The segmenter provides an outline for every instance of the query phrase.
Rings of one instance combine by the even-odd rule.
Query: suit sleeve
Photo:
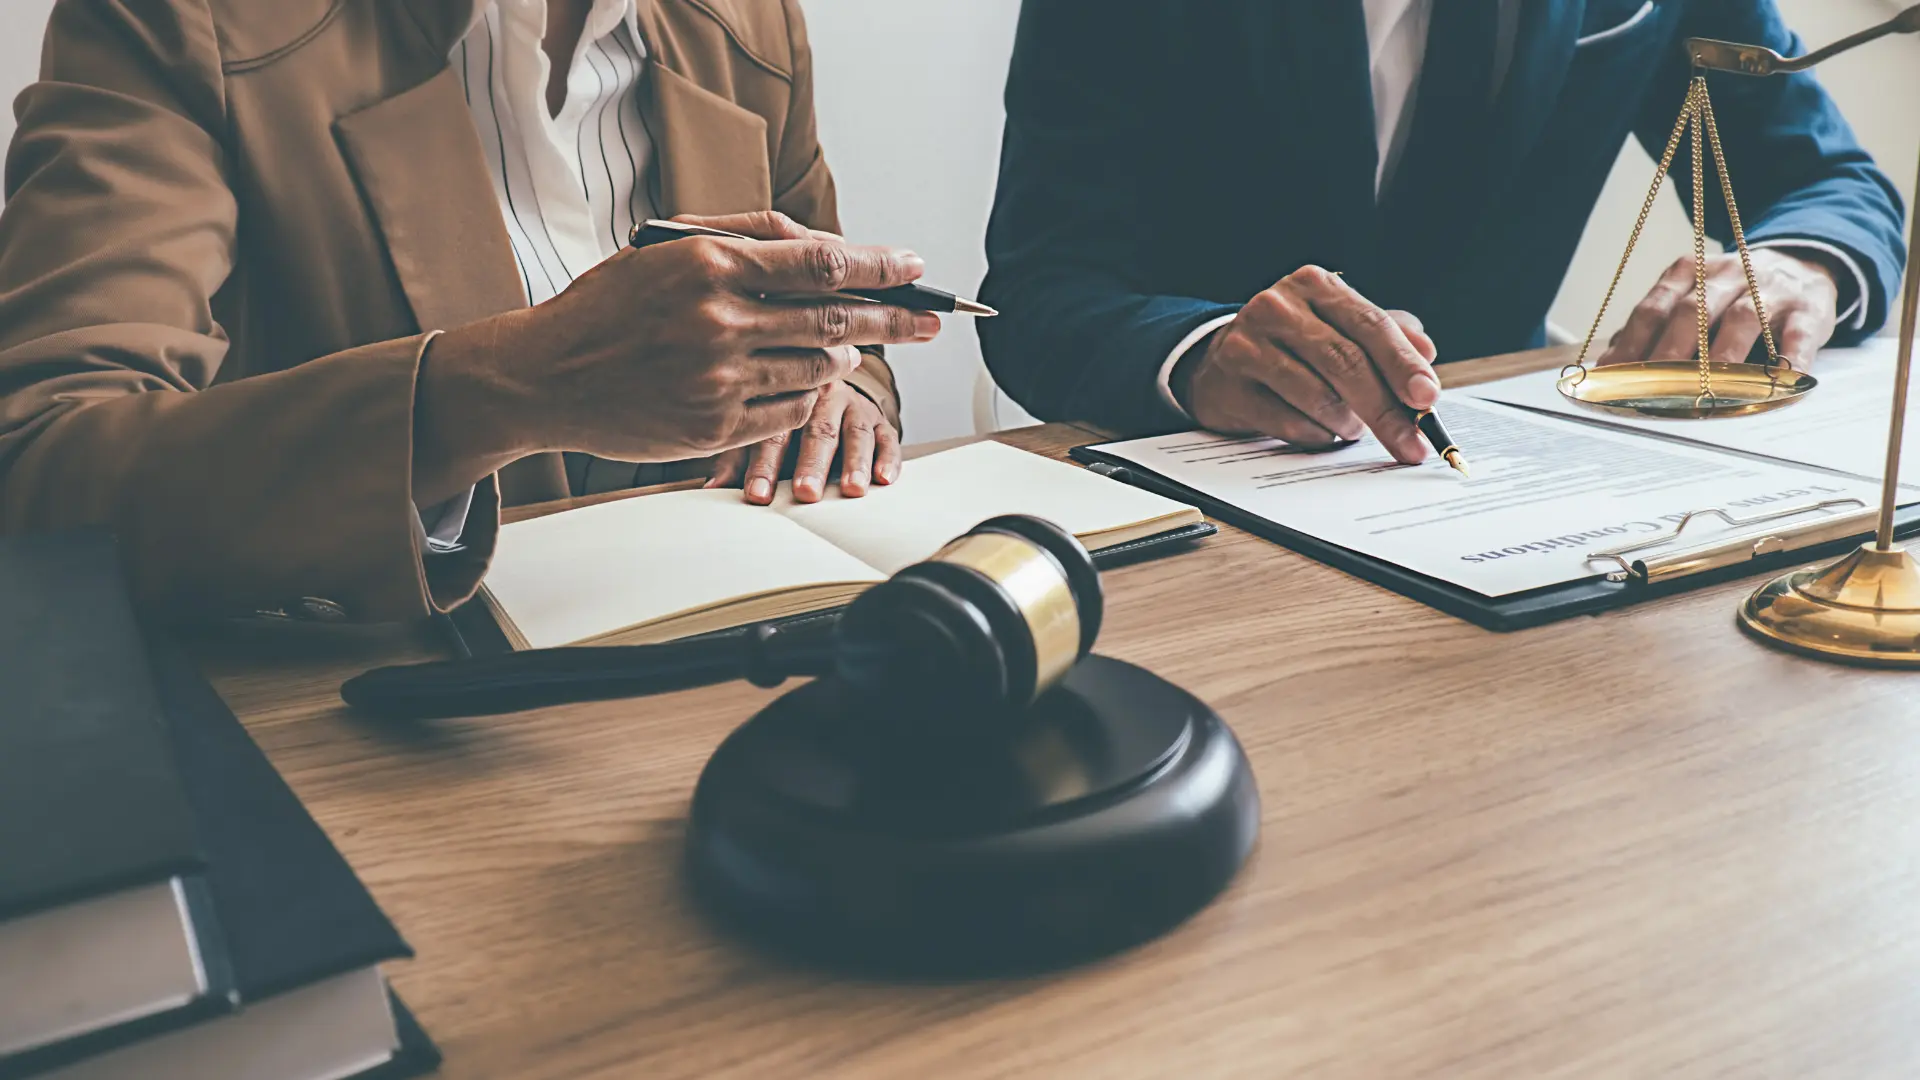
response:
[[[812,56],[803,14],[797,0],[783,0],[789,33],[792,62],[792,91],[785,133],[780,141],[780,159],[774,163],[774,209],[811,228],[840,233],[842,229],[837,209],[836,187],[819,140],[815,110]],[[862,348],[862,363],[848,378],[847,383],[874,402],[897,431],[901,428],[899,393],[883,347]]]
[[[17,100],[19,127],[6,161],[6,206],[0,214],[0,532],[106,525],[116,532],[138,600],[163,618],[217,616],[288,607],[309,596],[330,600],[358,619],[415,618],[463,598],[475,587],[491,544],[490,531],[463,554],[422,561],[425,538],[411,497],[413,395],[426,335],[381,342],[303,362],[278,373],[216,384],[229,346],[213,302],[234,268],[238,211],[224,145],[225,105],[213,19],[193,3],[128,6],[61,0],[48,26],[40,79]],[[476,520],[491,521],[496,493],[490,480],[476,493]]]
[[[1190,426],[1160,393],[1160,371],[1178,344],[1200,325],[1237,309],[1198,298],[1158,294],[1138,281],[1137,223],[1158,209],[1141,189],[1141,156],[1152,154],[1151,79],[1167,62],[1154,54],[1150,21],[1114,15],[1086,0],[1027,0],[1022,9],[1005,96],[1007,113],[998,188],[987,240],[989,270],[981,297],[1003,314],[978,323],[984,357],[998,385],[1031,413],[1044,420],[1084,420],[1123,432],[1157,431]]]
[[[1903,208],[1900,192],[1859,143],[1839,109],[1810,72],[1761,79],[1714,72],[1707,77],[1716,123],[1749,244],[1790,245],[1794,240],[1836,250],[1862,275],[1864,313],[1836,331],[1834,345],[1852,345],[1880,330],[1893,307],[1907,256],[1902,236]],[[1680,26],[1679,42],[1695,36],[1765,45],[1787,56],[1804,54],[1806,45],[1785,24],[1774,0],[1742,0],[1732,3],[1690,4]],[[1663,151],[1685,96],[1691,69],[1683,44],[1675,44],[1636,123],[1636,137],[1656,158]],[[1730,248],[1732,228],[1713,162],[1707,161],[1708,233]],[[1675,178],[1691,176],[1691,149],[1684,138],[1672,166]],[[1691,183],[1676,185],[1691,214]]]

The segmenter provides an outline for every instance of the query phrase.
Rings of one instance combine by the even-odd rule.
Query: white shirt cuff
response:
[[[1202,324],[1186,336],[1172,351],[1160,367],[1158,374],[1158,387],[1160,395],[1167,405],[1188,420],[1193,419],[1179,403],[1171,388],[1171,376],[1176,366],[1186,353],[1216,331],[1232,323],[1239,313],[1235,312],[1217,317]]]
[[[426,546],[428,554],[441,554],[459,551],[463,546],[460,542],[472,504],[474,492],[470,487],[465,493],[424,511],[417,510],[426,536]]]
[[[1836,323],[1848,329],[1858,330],[1865,326],[1867,315],[1868,281],[1856,260],[1847,252],[1831,244],[1819,240],[1794,238],[1779,238],[1750,244],[1751,249],[1768,248],[1790,252],[1796,249],[1819,252],[1837,260],[1851,273],[1856,284],[1853,304],[1837,315]]]

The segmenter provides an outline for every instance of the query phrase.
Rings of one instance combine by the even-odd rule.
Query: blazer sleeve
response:
[[[1167,430],[1191,425],[1161,397],[1158,372],[1188,333],[1237,307],[1191,297],[1160,294],[1140,284],[1136,225],[1153,207],[1140,189],[1140,157],[1152,153],[1151,78],[1166,62],[1155,54],[1145,20],[1108,14],[1086,0],[1029,0],[1023,5],[1005,95],[1007,113],[997,194],[987,237],[988,271],[981,298],[1002,313],[978,323],[986,365],[1001,388],[1039,419],[1088,421],[1125,433]]]
[[[815,108],[812,56],[803,13],[797,0],[782,0],[790,42],[792,83],[789,110],[774,170],[774,208],[808,227],[836,233],[843,232],[838,213],[836,187],[819,140]],[[847,378],[847,383],[874,402],[897,431],[901,428],[899,393],[883,347],[862,348],[862,364]]]
[[[138,601],[163,618],[217,616],[285,608],[314,596],[368,621],[417,617],[466,597],[478,582],[491,534],[465,554],[422,560],[424,537],[411,495],[413,396],[426,335],[381,342],[305,361],[278,373],[216,384],[229,343],[213,307],[234,266],[238,209],[221,134],[227,127],[214,24],[204,7],[188,2],[125,5],[60,0],[44,42],[41,79],[17,99],[19,126],[6,162],[6,205],[0,213],[0,532],[108,525],[117,534]],[[490,521],[497,496],[491,480],[478,491],[474,520]]]
[[[1852,345],[1880,330],[1894,306],[1907,256],[1902,236],[1903,206],[1899,190],[1860,144],[1837,106],[1810,72],[1762,78],[1710,73],[1709,88],[1716,122],[1745,232],[1750,243],[1810,240],[1843,251],[1864,277],[1864,321],[1837,330],[1834,345]],[[1743,0],[1731,3],[1689,3],[1677,39],[1697,36],[1764,45],[1790,57],[1805,53],[1805,43],[1787,27],[1774,0]],[[1636,136],[1657,161],[1670,135],[1692,73],[1683,45],[1675,44],[1636,123]],[[1707,161],[1708,233],[1730,247],[1733,241],[1731,222],[1712,161]],[[1691,148],[1684,138],[1672,167],[1675,178],[1691,176]],[[1691,213],[1691,183],[1678,183],[1677,191]]]

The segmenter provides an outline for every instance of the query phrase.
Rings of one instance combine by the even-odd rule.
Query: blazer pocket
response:
[[[1640,8],[1624,21],[1612,27],[1579,37],[1574,44],[1577,49],[1599,44],[1626,35],[1638,27],[1653,15],[1656,9],[1655,0],[1647,0]]]

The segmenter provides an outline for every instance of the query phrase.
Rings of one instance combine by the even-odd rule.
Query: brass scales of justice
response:
[[[1695,38],[1686,43],[1694,71],[1687,96],[1622,259],[1575,363],[1562,370],[1557,386],[1565,397],[1591,409],[1644,416],[1695,419],[1746,415],[1790,405],[1815,389],[1818,381],[1781,360],[1757,284],[1711,106],[1706,77],[1709,70],[1756,78],[1800,72],[1839,54],[1891,34],[1920,32],[1920,4],[1889,20],[1800,57],[1784,58],[1769,48]],[[1900,460],[1917,322],[1920,318],[1920,272],[1910,271],[1905,280],[1886,462],[1875,538],[1832,564],[1789,572],[1767,583],[1744,602],[1738,616],[1741,626],[1765,643],[1817,658],[1864,665],[1920,668],[1920,560],[1894,541]],[[1683,138],[1691,133],[1695,295],[1699,317],[1697,357],[1690,361],[1658,360],[1588,367],[1591,346]],[[1710,323],[1706,305],[1704,142],[1711,146],[1721,191],[1765,343],[1766,363],[1710,361]],[[1918,181],[1911,209],[1910,253],[1920,249],[1920,185]]]

